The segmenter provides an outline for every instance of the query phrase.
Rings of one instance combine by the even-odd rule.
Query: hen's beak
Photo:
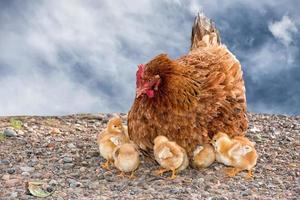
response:
[[[160,76],[158,75],[156,75],[153,80],[150,81],[152,82],[149,82],[140,87],[136,89],[136,98],[140,97],[142,94],[146,94],[147,90],[153,87],[154,85],[154,88],[153,89],[157,91],[158,89],[158,87],[160,83]]]

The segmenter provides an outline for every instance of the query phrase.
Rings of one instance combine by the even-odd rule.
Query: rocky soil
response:
[[[100,164],[104,161],[99,155],[96,141],[96,134],[104,128],[111,114],[100,114],[96,115],[75,115],[60,117],[6,117],[0,117],[0,199],[37,199],[27,191],[26,181],[41,181],[45,183],[43,188],[53,193],[45,199],[55,199],[59,200],[70,199],[174,199],[300,199],[300,150],[300,117],[291,117],[280,115],[249,114],[250,126],[247,135],[251,140],[256,142],[256,147],[260,156],[255,171],[253,180],[244,180],[245,172],[241,173],[233,178],[227,177],[222,170],[226,167],[215,162],[209,169],[199,170],[189,168],[181,173],[176,180],[168,180],[169,173],[159,178],[152,173],[158,166],[146,158],[142,158],[142,163],[136,174],[137,178],[131,179],[117,177],[118,171],[115,169],[108,171],[101,169]],[[122,118],[126,121],[126,115],[121,114]]]

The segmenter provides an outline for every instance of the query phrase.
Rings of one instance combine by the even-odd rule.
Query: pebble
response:
[[[30,176],[30,173],[28,172],[22,172],[21,175],[24,176]]]
[[[88,166],[89,165],[88,162],[84,161],[82,161],[81,164],[83,166]]]
[[[49,185],[54,186],[58,185],[58,182],[56,180],[52,179],[49,183]]]
[[[8,181],[7,179],[5,183],[7,187],[13,187],[17,185],[19,182],[20,184],[20,180],[18,179],[9,179]]]
[[[32,172],[36,169],[34,167],[30,167],[26,166],[24,167],[20,167],[20,169],[24,172]]]
[[[9,160],[0,160],[0,164],[2,164],[6,165],[10,163]]]
[[[32,178],[39,179],[43,176],[42,173],[37,172],[37,173],[32,174]]]
[[[6,137],[16,137],[17,135],[17,134],[14,130],[10,129],[5,129],[3,133]]]
[[[67,147],[71,149],[77,148],[76,147],[73,143],[69,143],[68,145],[67,143]]]
[[[12,192],[10,196],[12,198],[17,198],[18,196],[18,192]]]
[[[73,159],[70,157],[64,157],[63,160],[64,163],[72,163]]]
[[[95,189],[99,188],[99,182],[94,182],[90,184],[87,186],[91,189]]]
[[[69,186],[72,188],[74,188],[82,186],[83,185],[79,182],[73,179],[69,179],[68,182],[69,182]]]
[[[20,130],[16,131],[18,132],[18,135],[24,135],[24,131]]]
[[[85,172],[86,171],[86,167],[80,167],[79,171],[81,172]]]
[[[63,169],[70,169],[74,167],[74,164],[72,163],[66,163],[63,165]]]
[[[2,179],[5,180],[9,180],[10,179],[10,175],[8,174],[6,174],[2,176]]]
[[[14,174],[16,170],[14,169],[16,168],[9,168],[8,170],[7,168],[7,173],[12,174]]]

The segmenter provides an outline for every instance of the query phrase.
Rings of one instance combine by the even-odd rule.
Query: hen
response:
[[[241,67],[240,63],[225,45],[221,44],[219,34],[212,21],[208,19],[203,15],[196,16],[192,30],[191,45],[189,53],[178,59],[172,60],[165,54],[160,54],[145,65],[139,65],[136,75],[136,96],[134,102],[128,115],[128,133],[130,138],[144,150],[148,151],[152,150],[155,137],[159,135],[163,135],[185,148],[189,155],[192,156],[195,149],[199,145],[210,142],[211,138],[219,131],[230,133],[230,136],[243,135],[248,126],[248,122],[246,114],[246,103],[245,90]]]

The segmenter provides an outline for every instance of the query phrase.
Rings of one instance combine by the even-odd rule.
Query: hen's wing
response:
[[[219,33],[212,21],[207,18],[203,15],[198,15],[195,20],[192,32],[192,41],[191,50],[189,54],[177,60],[179,64],[184,65],[188,68],[191,68],[191,73],[193,78],[199,85],[199,94],[197,94],[199,104],[198,109],[198,117],[202,126],[206,126],[209,131],[209,134],[214,134],[215,132],[222,131],[230,135],[242,135],[246,130],[248,126],[248,122],[246,114],[246,103],[245,90],[241,66],[239,62],[232,53],[228,50],[226,46],[221,44]]]

